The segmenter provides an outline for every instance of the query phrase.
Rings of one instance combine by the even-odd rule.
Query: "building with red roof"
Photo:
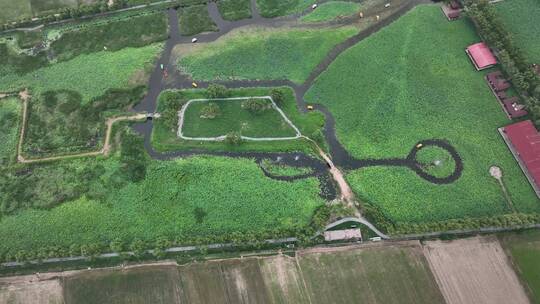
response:
[[[455,20],[459,18],[461,13],[461,6],[459,2],[452,0],[448,5],[446,4],[442,5],[441,8],[443,12],[449,21]]]
[[[480,42],[469,46],[466,50],[466,52],[473,63],[475,67],[478,71],[491,67],[497,64],[497,60],[487,45],[483,42]]]
[[[540,196],[540,135],[533,124],[530,120],[526,120],[499,129],[500,133],[522,169],[536,193],[539,198]]]

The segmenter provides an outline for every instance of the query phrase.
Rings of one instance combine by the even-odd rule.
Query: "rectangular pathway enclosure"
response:
[[[519,164],[538,197],[540,198],[540,135],[533,124],[530,120],[520,122],[498,129],[501,135]]]
[[[299,130],[273,100],[270,96],[259,96],[255,97],[243,97],[208,99],[191,99],[179,110],[178,137],[185,140],[208,141],[222,141],[226,139],[227,135],[232,132],[238,132],[243,140],[254,141],[265,141],[292,140],[300,138],[301,134]]]

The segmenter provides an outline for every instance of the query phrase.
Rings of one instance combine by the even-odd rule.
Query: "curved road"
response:
[[[255,152],[215,152],[200,150],[158,152],[153,149],[151,139],[153,124],[151,119],[144,123],[134,125],[135,130],[144,136],[145,149],[152,158],[162,160],[199,155],[209,155],[246,158],[254,159],[259,164],[264,159],[270,159],[294,167],[312,167],[312,173],[293,177],[275,176],[261,168],[266,176],[280,180],[292,180],[316,176],[321,182],[321,196],[329,200],[336,197],[336,189],[330,178],[327,163],[303,153]],[[355,169],[372,166],[402,166],[412,169],[418,176],[436,184],[452,183],[460,177],[464,165],[454,147],[444,140],[432,139],[419,142],[426,146],[437,146],[448,151],[456,163],[455,171],[449,177],[439,178],[426,173],[416,159],[416,146],[405,158],[385,159],[357,159],[350,155],[337,139],[335,129],[335,120],[332,115],[323,105],[317,104],[314,109],[321,111],[326,116],[324,134],[329,147],[332,162],[345,169]],[[304,95],[314,82],[339,55],[362,40],[391,23],[419,4],[430,2],[427,0],[406,0],[396,6],[395,11],[373,25],[335,46],[310,74],[304,83],[298,84],[288,80],[251,80],[215,81],[211,83],[220,83],[230,88],[287,86],[294,89],[299,110],[305,113],[306,107]],[[177,10],[168,9],[169,37],[154,70],[150,76],[147,96],[135,107],[133,111],[155,113],[158,95],[165,89],[190,89],[193,81],[189,76],[181,74],[171,60],[171,54],[174,47],[181,43],[190,43],[193,36],[181,36],[178,24]],[[252,0],[252,17],[234,22],[223,20],[214,1],[208,4],[209,14],[219,28],[218,32],[205,33],[197,35],[198,42],[210,42],[239,27],[250,25],[270,27],[279,27],[285,25],[315,27],[322,25],[299,25],[296,21],[299,15],[270,19],[262,18],[256,9],[256,0]],[[386,12],[382,4],[372,8],[373,12],[367,13],[372,17]],[[360,220],[382,237],[388,238],[364,219]],[[163,79],[161,64],[165,65],[169,75],[168,79]],[[355,22],[356,18],[346,18],[338,24],[345,24]],[[199,87],[206,88],[211,82],[198,82]]]

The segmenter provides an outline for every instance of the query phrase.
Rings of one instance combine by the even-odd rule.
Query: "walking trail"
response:
[[[263,159],[279,160],[283,165],[311,167],[313,173],[296,177],[274,176],[262,169],[268,177],[283,180],[291,180],[316,176],[321,182],[321,195],[330,200],[335,194],[334,184],[338,186],[341,200],[351,207],[355,207],[358,203],[340,168],[355,169],[371,166],[403,166],[415,171],[421,177],[433,183],[442,184],[455,181],[461,174],[462,162],[454,148],[444,141],[435,139],[423,141],[424,145],[436,145],[448,150],[456,162],[456,170],[451,176],[444,178],[437,178],[423,171],[415,159],[416,152],[414,148],[405,159],[357,159],[351,156],[338,140],[335,131],[335,121],[331,113],[322,105],[315,105],[315,109],[321,111],[325,116],[324,135],[329,146],[329,155],[317,146],[318,153],[324,161],[299,152],[285,153],[243,152],[221,152],[184,150],[161,153],[154,150],[151,143],[153,120],[133,126],[135,130],[144,136],[145,149],[152,158],[162,160],[199,155],[212,155],[255,159],[258,164]],[[150,77],[148,84],[148,92],[144,99],[134,108],[134,115],[109,118],[106,122],[107,128],[102,150],[78,154],[55,156],[37,159],[27,159],[22,156],[22,145],[24,137],[27,114],[27,105],[30,97],[27,90],[21,92],[20,96],[23,103],[23,119],[18,146],[18,162],[29,163],[88,156],[107,155],[112,151],[110,143],[113,124],[117,122],[143,120],[153,117],[156,109],[158,96],[164,89],[187,89],[191,87],[194,80],[180,72],[171,58],[172,49],[180,43],[190,43],[195,36],[180,36],[178,17],[176,10],[168,9],[169,37]],[[305,94],[315,81],[339,55],[362,40],[393,22],[419,4],[430,2],[427,0],[393,0],[390,8],[385,7],[386,2],[381,1],[364,10],[364,21],[368,26],[355,35],[334,47],[311,73],[305,82],[299,85],[288,80],[251,80],[213,81],[225,85],[230,88],[289,86],[294,90],[300,112],[306,112]],[[356,15],[350,18],[321,24],[300,24],[297,19],[311,10],[291,16],[269,19],[261,17],[256,6],[256,0],[251,0],[252,18],[235,21],[226,21],[222,19],[216,4],[212,1],[208,5],[208,12],[219,28],[218,32],[204,33],[196,35],[199,42],[211,42],[237,28],[250,25],[270,27],[290,26],[319,28],[323,26],[353,24],[360,22],[360,17]],[[360,212],[355,208],[357,218],[382,237],[387,237],[361,216]],[[169,73],[169,77],[164,80],[161,63]],[[198,82],[199,88],[206,88],[210,82]],[[328,182],[328,175],[336,183]]]

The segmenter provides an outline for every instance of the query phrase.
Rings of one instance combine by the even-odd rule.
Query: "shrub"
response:
[[[135,257],[141,257],[143,256],[145,252],[146,246],[145,242],[139,239],[135,239],[130,245],[130,249],[133,253]]]
[[[272,89],[271,93],[271,97],[274,102],[278,105],[282,104],[282,101],[283,103],[285,97],[283,92],[281,90],[277,89]]]
[[[231,132],[227,134],[225,138],[225,142],[230,145],[240,145],[243,141],[240,132]]]
[[[206,92],[208,99],[224,98],[228,97],[230,92],[229,91],[225,86],[216,84],[210,84],[207,89]]]
[[[263,112],[268,109],[269,109],[269,104],[266,100],[262,99],[251,98],[241,103],[242,108],[246,109],[253,114],[259,114]]]
[[[124,243],[121,239],[117,238],[111,242],[109,246],[111,251],[114,252],[120,253],[124,251],[125,244]]]

